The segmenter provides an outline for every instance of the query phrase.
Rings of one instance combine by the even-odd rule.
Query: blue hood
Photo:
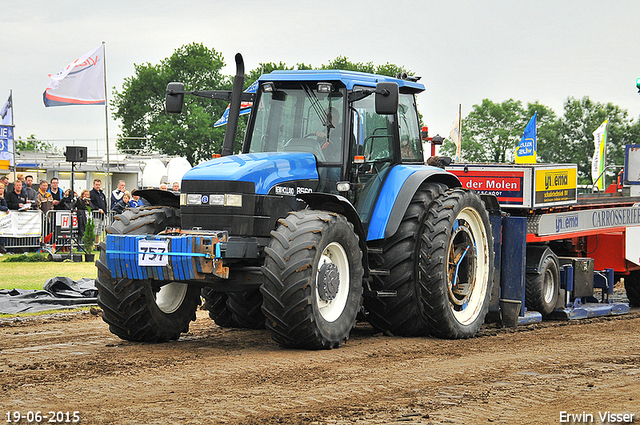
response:
[[[182,180],[241,181],[255,183],[255,194],[267,194],[274,185],[289,181],[309,180],[318,178],[315,156],[310,153],[282,152],[263,153],[232,155],[214,159],[198,165],[190,170],[184,175]]]

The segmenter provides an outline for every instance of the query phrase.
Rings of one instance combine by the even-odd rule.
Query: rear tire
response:
[[[494,259],[493,240],[489,218],[483,202],[475,192],[457,188],[449,190],[434,201],[428,211],[421,237],[420,255],[418,260],[420,269],[421,299],[426,320],[432,334],[439,337],[455,339],[472,337],[477,333],[483,323],[489,306],[494,270]]]
[[[551,313],[554,309],[558,301],[560,280],[559,268],[557,263],[552,255],[546,255],[541,262],[541,266],[540,273],[532,273],[526,275],[525,296],[525,304],[527,309],[537,311],[545,316]]]
[[[444,184],[436,183],[430,183],[422,186],[415,194],[405,213],[397,232],[390,238],[383,241],[382,254],[371,255],[371,259],[376,269],[389,270],[389,275],[374,275],[371,284],[371,290],[376,291],[395,291],[397,295],[393,297],[365,297],[364,306],[368,313],[367,318],[369,322],[376,330],[402,336],[420,336],[429,334],[428,326],[423,316],[417,265],[416,260],[419,254],[420,238],[420,229],[423,224],[426,213],[434,199],[441,195],[447,188]]]
[[[142,342],[160,342],[178,339],[182,332],[188,332],[189,323],[196,319],[196,311],[200,301],[200,291],[198,287],[176,282],[172,282],[159,287],[156,282],[149,280],[114,279],[106,263],[106,245],[103,241],[100,245],[100,256],[96,263],[98,270],[96,285],[98,289],[97,303],[103,310],[103,319],[109,326],[111,332],[123,339]],[[122,214],[115,217],[112,225],[107,228],[107,234],[156,234],[168,227],[178,227],[180,223],[179,210],[169,207],[154,206],[131,210],[127,210]]]
[[[262,296],[259,289],[250,290],[239,292],[230,292],[226,293],[216,291],[212,288],[202,288],[202,295],[205,300],[204,306],[209,312],[209,316],[218,326],[225,327],[238,328],[261,329],[265,327],[265,317],[261,310],[262,304]]]
[[[362,255],[353,226],[344,216],[332,212],[305,210],[290,213],[285,219],[280,219],[278,228],[271,232],[271,242],[265,250],[266,258],[262,269],[265,276],[265,284],[260,288],[264,299],[263,312],[267,318],[266,327],[271,331],[273,339],[282,346],[312,349],[326,349],[338,347],[347,339],[351,330],[355,325],[356,317],[361,305],[363,268]]]

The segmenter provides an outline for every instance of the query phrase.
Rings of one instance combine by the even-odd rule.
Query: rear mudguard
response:
[[[425,182],[433,182],[442,183],[450,187],[460,187],[461,183],[456,176],[440,168],[421,165],[408,165],[400,164],[391,169],[384,183],[377,200],[368,229],[367,241],[388,238],[395,234],[399,227],[405,212],[418,188]]]

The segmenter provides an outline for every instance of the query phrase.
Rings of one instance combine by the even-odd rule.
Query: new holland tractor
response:
[[[237,71],[232,91],[187,92],[180,82],[167,85],[167,112],[180,112],[186,93],[230,102],[230,114],[221,157],[197,165],[183,176],[180,195],[147,189],[138,192],[154,205],[128,210],[114,219],[98,258],[98,302],[111,332],[126,340],[157,342],[174,340],[187,331],[202,298],[211,318],[222,327],[267,328],[281,346],[314,349],[338,347],[347,339],[358,318],[365,317],[377,331],[406,336],[431,335],[447,338],[472,338],[486,318],[494,280],[494,242],[488,210],[478,193],[462,188],[456,176],[440,168],[425,165],[415,95],[425,89],[414,77],[396,78],[349,71],[276,71],[259,77],[255,93],[243,93],[244,69],[241,56],[236,54]],[[241,154],[232,154],[241,101],[253,102]]]

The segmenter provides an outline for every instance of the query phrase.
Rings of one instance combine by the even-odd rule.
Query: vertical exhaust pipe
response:
[[[234,142],[236,137],[241,103],[241,95],[242,95],[245,78],[244,64],[242,55],[239,53],[235,55],[236,69],[236,74],[234,77],[232,89],[228,121],[222,148],[221,156],[225,156],[233,154],[233,150]]]

